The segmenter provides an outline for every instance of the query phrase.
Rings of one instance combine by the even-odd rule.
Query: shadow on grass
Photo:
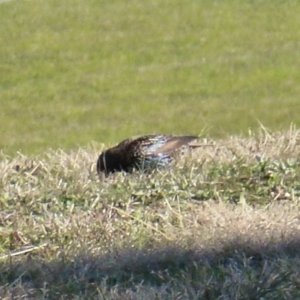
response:
[[[209,249],[203,249],[195,247],[185,249],[177,245],[167,245],[162,248],[137,250],[133,249],[125,249],[104,255],[80,254],[71,259],[63,256],[55,261],[48,262],[37,256],[31,255],[22,259],[10,260],[1,263],[0,290],[0,295],[3,299],[9,295],[28,298],[32,297],[36,299],[57,299],[61,297],[78,297],[83,298],[98,297],[108,299],[141,299],[141,297],[153,297],[159,295],[164,299],[172,299],[175,294],[182,293],[184,299],[247,299],[295,299],[299,297],[300,283],[299,278],[300,236],[291,240],[283,239],[281,243],[258,244],[238,238]],[[144,287],[152,289],[152,294],[141,292]]]

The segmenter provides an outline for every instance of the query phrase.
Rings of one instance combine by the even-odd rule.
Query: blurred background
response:
[[[130,136],[153,133],[194,134],[219,138],[234,134],[246,135],[249,130],[256,131],[261,124],[272,130],[285,130],[292,124],[300,125],[300,89],[300,1],[254,0],[250,1],[226,0],[151,0],[147,1],[137,0],[63,0],[13,0],[0,4],[0,150],[10,156],[19,151],[25,154],[41,153],[51,147],[69,149],[88,145],[93,142],[112,145]]]

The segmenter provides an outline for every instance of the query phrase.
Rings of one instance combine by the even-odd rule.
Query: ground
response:
[[[299,113],[300,75],[299,61],[300,21],[300,1],[176,0],[127,1],[75,0],[11,0],[0,4],[0,157],[0,299],[228,299],[300,299],[299,262],[299,197],[300,193],[299,138],[300,117]],[[169,134],[199,135],[200,142],[210,144],[180,159],[169,169],[157,170],[150,174],[114,174],[106,178],[96,175],[95,164],[100,151],[131,136],[162,133]]]
[[[95,164],[101,145],[86,149],[82,148],[69,152],[59,151],[47,152],[41,157],[20,155],[13,158],[2,158],[0,165],[1,175],[1,253],[0,292],[3,299],[79,299],[299,299],[299,194],[299,144],[300,131],[292,127],[289,131],[281,133],[262,129],[259,135],[221,139],[201,140],[211,145],[180,159],[169,169],[157,170],[150,174],[114,174],[106,178],[96,175]]]

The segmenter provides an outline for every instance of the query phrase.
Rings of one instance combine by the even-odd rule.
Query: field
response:
[[[174,299],[233,300],[300,299],[300,218],[300,172],[299,155],[300,151],[299,82],[300,5],[298,1],[176,0],[126,1],[80,0],[12,0],[0,4],[0,175],[0,299]],[[95,163],[100,151],[128,136],[149,133],[199,134],[199,140],[210,145],[197,150],[175,162],[169,169],[156,170],[152,173],[114,174],[106,178],[96,175]]]
[[[297,63],[300,59],[299,45],[300,37],[300,6],[298,1],[239,1],[235,0],[217,1],[174,0],[170,1],[155,0],[144,3],[140,1],[58,0],[39,1],[35,0],[15,1],[1,3],[0,16],[0,36],[1,40],[0,57],[0,99],[1,103],[0,120],[0,148],[7,154],[14,154],[19,150],[24,154],[42,153],[50,147],[68,149],[84,146],[94,141],[109,145],[129,136],[148,133],[203,134],[213,137],[225,137],[234,134],[247,134],[248,129],[257,130],[260,122],[272,130],[285,130],[293,123],[299,126],[300,69]]]
[[[299,225],[300,169],[299,159],[300,143],[300,131],[292,128],[288,132],[272,134],[263,129],[260,135],[222,140],[202,140],[212,145],[195,151],[178,161],[169,169],[155,171],[150,174],[114,174],[105,179],[96,175],[95,168],[96,151],[92,148],[68,152],[59,151],[45,153],[45,156],[32,158],[20,155],[12,159],[1,159],[0,170],[2,175],[0,194],[1,204],[0,295],[2,299],[99,299],[300,299]]]

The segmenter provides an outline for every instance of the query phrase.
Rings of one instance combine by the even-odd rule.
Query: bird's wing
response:
[[[146,135],[148,136],[143,136],[132,141],[128,147],[131,148],[134,158],[139,164],[146,167],[149,166],[168,163],[171,159],[169,154],[161,153],[156,153],[156,149],[157,149],[163,146],[166,140],[170,136],[162,135]]]
[[[127,145],[126,143],[127,153],[132,154],[127,156],[134,161],[138,161],[140,164],[145,166],[150,165],[164,165],[169,163],[172,161],[174,152],[175,151],[183,146],[188,144],[198,138],[195,136],[182,136],[160,135],[147,135],[130,141]]]
[[[166,154],[170,154],[172,153],[181,147],[188,144],[198,138],[194,136],[170,136],[172,137],[167,137],[163,143],[154,149],[153,154],[162,154],[160,153]]]
[[[141,146],[145,153],[145,155],[148,154],[158,154],[159,152],[157,150],[164,146],[166,142],[169,138],[169,136],[161,135],[150,135],[152,136],[148,136],[142,141]]]

